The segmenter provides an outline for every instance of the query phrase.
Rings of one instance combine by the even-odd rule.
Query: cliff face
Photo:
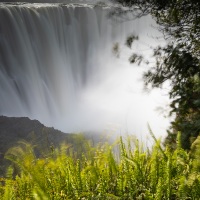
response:
[[[0,176],[5,173],[5,166],[8,166],[9,162],[8,161],[4,159],[5,154],[9,148],[13,147],[13,146],[17,145],[17,142],[21,140],[25,140],[33,145],[35,145],[38,150],[38,153],[41,149],[44,152],[49,151],[52,146],[56,148],[57,147],[63,142],[68,143],[74,143],[74,134],[66,134],[60,131],[53,128],[46,127],[38,121],[36,120],[30,120],[29,118],[25,117],[10,117],[0,116]]]

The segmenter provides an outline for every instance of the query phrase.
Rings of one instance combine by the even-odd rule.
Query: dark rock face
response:
[[[46,127],[38,121],[36,120],[30,120],[29,118],[25,117],[10,117],[0,116],[0,176],[5,173],[5,166],[9,165],[8,164],[8,161],[4,159],[4,156],[8,149],[16,145],[18,141],[23,140],[24,140],[36,146],[39,152],[41,148],[42,150],[43,151],[49,151],[52,146],[56,148],[57,147],[63,142],[68,143],[73,143],[73,134],[66,134],[53,128]]]

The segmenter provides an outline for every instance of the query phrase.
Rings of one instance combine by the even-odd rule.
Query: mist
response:
[[[139,66],[135,64],[130,64],[128,60],[133,52],[143,55],[152,61],[152,48],[159,43],[165,43],[164,39],[159,41],[155,38],[160,37],[155,27],[155,23],[149,16],[136,20],[131,20],[120,23],[108,18],[109,8],[101,8],[86,4],[82,5],[69,4],[65,5],[47,4],[23,4],[6,6],[2,4],[0,8],[0,54],[0,114],[8,116],[26,116],[40,121],[48,126],[52,126],[65,132],[108,132],[118,135],[127,133],[136,135],[140,138],[148,137],[147,122],[151,126],[156,136],[166,135],[166,130],[169,125],[169,119],[164,117],[156,111],[158,107],[167,108],[169,99],[165,92],[156,89],[150,93],[144,92],[142,75],[151,65],[143,63]],[[125,45],[126,38],[132,34],[139,36],[139,40],[134,42],[131,48]],[[113,45],[119,44],[118,55],[113,53]]]

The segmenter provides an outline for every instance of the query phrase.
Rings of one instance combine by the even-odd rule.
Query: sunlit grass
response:
[[[53,199],[57,200],[64,199],[153,199],[200,199],[200,163],[199,159],[200,151],[200,140],[198,137],[193,145],[190,152],[183,150],[180,145],[179,139],[177,139],[177,148],[172,151],[169,147],[163,148],[158,140],[155,139],[155,144],[150,148],[144,148],[142,144],[137,140],[130,137],[124,139],[120,138],[119,141],[112,145],[105,143],[98,144],[94,148],[89,141],[83,140],[81,149],[74,149],[68,145],[61,145],[60,149],[53,149],[48,155],[38,158],[34,155],[34,151],[30,144],[23,142],[17,147],[14,147],[8,151],[6,157],[13,161],[14,165],[8,169],[7,178],[1,180],[0,195],[3,200],[14,199],[39,199],[43,200],[48,199]],[[14,178],[13,173],[19,173]]]

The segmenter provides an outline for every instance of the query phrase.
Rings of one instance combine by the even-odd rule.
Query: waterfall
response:
[[[142,83],[138,86],[137,82],[140,77],[143,69],[132,66],[128,63],[128,57],[122,51],[127,36],[133,33],[140,36],[145,32],[144,28],[149,22],[148,18],[142,21],[142,26],[140,21],[127,21],[123,23],[117,23],[112,19],[108,19],[109,8],[92,5],[70,4],[0,4],[0,114],[10,116],[27,116],[33,119],[37,119],[49,126],[53,126],[66,132],[98,130],[103,129],[109,124],[128,124],[132,119],[131,126],[138,128],[129,131],[144,131],[140,126],[146,125],[149,116],[151,118],[155,105],[152,104],[152,100],[146,96],[138,94],[142,87]],[[113,55],[112,48],[116,42],[121,44],[122,55],[118,58]],[[137,45],[136,50],[141,49]],[[120,128],[120,130],[128,128],[126,127]],[[134,92],[129,88],[134,88]],[[130,114],[131,119],[127,118]],[[125,49],[124,52],[129,51]]]

